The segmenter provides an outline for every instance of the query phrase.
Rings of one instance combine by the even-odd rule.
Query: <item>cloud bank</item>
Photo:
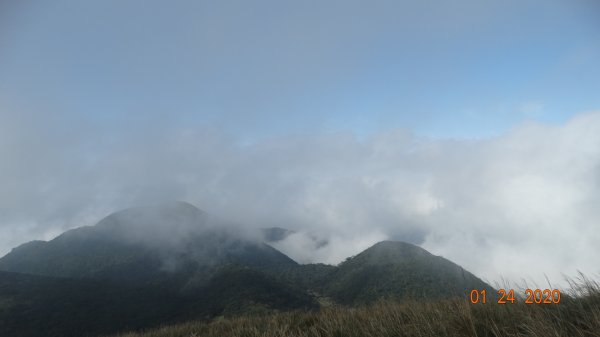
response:
[[[305,235],[292,235],[277,247],[301,262],[337,263],[383,239],[404,240],[418,244],[435,254],[448,258],[490,281],[503,277],[515,281],[523,279],[544,283],[544,273],[552,280],[560,280],[562,273],[572,275],[578,270],[593,275],[598,272],[597,258],[600,254],[600,131],[600,112],[580,114],[563,125],[525,123],[498,137],[478,140],[427,139],[403,130],[374,134],[361,140],[351,133],[338,132],[284,136],[244,144],[216,130],[170,126],[158,128],[129,125],[107,135],[80,121],[55,120],[25,113],[9,114],[6,107],[0,114],[0,254],[6,253],[14,246],[33,239],[49,239],[69,228],[93,224],[109,213],[126,207],[169,200],[186,200],[217,216],[253,227],[281,226],[327,239],[327,244],[317,245]]]

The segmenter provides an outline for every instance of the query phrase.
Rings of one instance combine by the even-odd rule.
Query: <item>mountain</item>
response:
[[[94,335],[130,329],[138,329],[170,322],[196,318],[206,319],[226,314],[272,310],[308,309],[318,307],[314,298],[298,287],[276,277],[277,271],[299,266],[296,262],[260,240],[258,234],[244,231],[234,225],[221,221],[187,203],[171,203],[148,207],[131,208],[111,214],[95,225],[70,230],[50,241],[35,241],[18,246],[0,260],[0,293],[0,336],[38,336],[42,330],[45,336],[69,336]]]
[[[211,217],[206,213],[189,204],[180,202],[147,207],[132,208],[109,215],[94,226],[77,228],[66,232],[49,242],[36,241],[25,244],[14,249],[0,260],[0,270],[38,275],[75,278],[88,278],[110,280],[134,285],[153,284],[170,281],[184,282],[190,278],[207,280],[216,267],[229,264],[237,264],[267,271],[284,267],[293,267],[297,265],[293,260],[247,233],[232,225]]]
[[[0,260],[0,331],[2,336],[59,336],[97,335],[126,330],[139,329],[185,319],[210,319],[223,315],[318,308],[319,304],[360,305],[388,297],[402,299],[411,297],[425,300],[447,297],[466,297],[465,291],[490,287],[470,273],[448,260],[431,254],[422,248],[406,243],[389,241],[381,242],[336,266],[321,264],[300,265],[270,245],[285,245],[287,237],[300,234],[281,228],[251,230],[217,219],[189,204],[178,202],[145,207],[130,208],[111,214],[94,225],[70,230],[50,241],[33,241],[15,248]],[[318,244],[328,244],[324,239]]]
[[[384,241],[378,243],[357,255],[340,264],[337,269],[327,276],[327,282],[324,292],[340,303],[349,304],[358,304],[369,303],[384,297],[389,297],[401,299],[409,298],[422,299],[434,299],[456,297],[462,297],[466,298],[472,289],[492,288],[484,282],[463,268],[444,258],[436,256],[417,246],[404,242]]]

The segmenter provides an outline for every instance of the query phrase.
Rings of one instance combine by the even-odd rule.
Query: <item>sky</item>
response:
[[[95,223],[112,212],[131,206],[182,199],[218,216],[255,227],[280,226],[301,231],[278,247],[300,262],[337,263],[383,239],[406,240],[452,260],[487,280],[529,280],[544,284],[546,274],[554,281],[579,270],[592,276],[599,274],[600,204],[600,4],[591,0],[451,1],[168,1],[43,1],[0,2],[0,256],[19,244],[35,239],[50,239],[67,229]],[[327,237],[329,245],[317,249],[309,235]]]

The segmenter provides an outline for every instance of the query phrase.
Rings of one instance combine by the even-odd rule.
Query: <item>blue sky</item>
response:
[[[600,41],[600,6],[596,0],[318,1],[247,1],[67,0],[0,2],[0,256],[19,244],[35,239],[49,240],[68,229],[97,223],[102,217],[125,207],[181,199],[223,218],[254,227],[283,226],[302,233],[279,248],[300,262],[336,263],[384,239],[407,240],[454,261],[488,280],[534,280],[543,285],[547,274],[554,281],[579,270],[596,276],[600,251]],[[330,240],[328,246],[311,247],[313,233]]]
[[[215,127],[247,140],[283,134],[349,130],[360,136],[400,127],[431,137],[481,138],[496,135],[527,119],[558,123],[579,112],[592,110],[600,106],[600,43],[600,11],[594,1],[458,1],[451,4],[440,1],[409,2],[405,1],[315,1],[301,2],[259,1],[250,3],[242,1],[211,2],[199,1],[109,1],[95,2],[66,0],[53,2],[29,1],[16,5],[2,5],[5,13],[0,38],[0,96],[13,106],[43,114],[83,117],[108,133],[115,132],[114,126],[132,123],[162,123],[165,117],[172,123]]]

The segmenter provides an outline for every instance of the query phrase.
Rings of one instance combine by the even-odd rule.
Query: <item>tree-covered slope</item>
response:
[[[191,300],[181,296],[174,292],[160,288],[119,286],[96,280],[76,280],[0,272],[0,334],[5,337],[72,336],[96,335],[126,329],[136,329],[155,326],[161,322],[165,323],[178,321],[178,319],[197,318],[187,310],[191,304]]]
[[[261,270],[270,270],[282,267],[292,267],[297,265],[293,260],[257,239],[233,226],[213,218],[191,205],[184,203],[174,203],[150,207],[132,208],[109,215],[94,226],[77,228],[66,232],[49,242],[37,241],[28,243],[14,249],[0,260],[0,270],[40,275],[77,278],[89,278],[113,280],[133,284],[159,283],[168,280],[185,278],[200,271],[207,273],[216,267],[227,264],[237,264],[251,267]]]
[[[261,272],[244,267],[228,266],[217,270],[209,282],[199,287],[186,291],[182,291],[162,286],[126,286],[104,281],[89,279],[68,279],[4,272],[0,272],[0,336],[5,337],[66,337],[93,336],[127,330],[135,330],[194,319],[206,320],[218,316],[252,312],[283,311],[295,309],[309,309],[317,306],[312,297]]]
[[[422,248],[408,243],[392,241],[384,241],[378,243],[366,250],[342,263],[329,277],[329,281],[325,288],[325,293],[342,303],[349,304],[369,303],[381,298],[389,297],[396,298],[432,299],[456,297],[466,297],[471,289],[492,288],[481,280],[461,267],[446,259],[432,254]]]
[[[290,232],[280,228],[252,232],[216,219],[187,203],[172,203],[150,207],[132,208],[109,215],[94,226],[72,229],[47,242],[37,241],[18,246],[0,260],[0,279],[0,331],[2,336],[66,336],[91,335],[128,329],[135,329],[192,318],[209,319],[217,316],[276,310],[306,309],[331,304],[358,305],[389,297],[396,298],[433,299],[449,297],[465,297],[470,289],[491,288],[458,265],[411,244],[389,241],[381,242],[336,266],[321,264],[301,265],[262,241],[286,236]]]

